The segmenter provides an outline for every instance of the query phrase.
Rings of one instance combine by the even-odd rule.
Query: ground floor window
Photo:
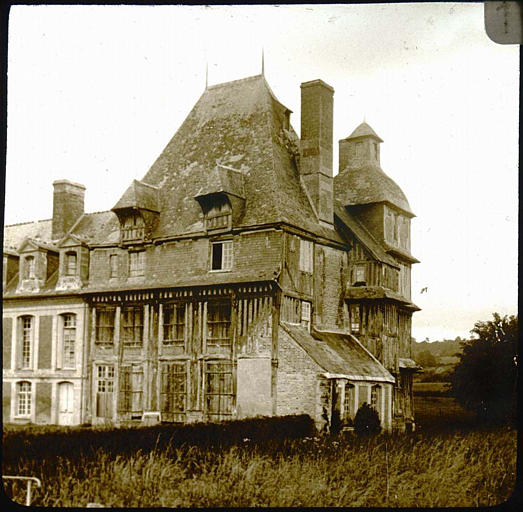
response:
[[[371,388],[371,401],[370,405],[377,411],[381,419],[381,386],[379,385],[373,385]]]
[[[346,383],[345,387],[344,410],[344,415],[345,419],[353,418],[354,414],[355,396],[355,386],[350,383]]]
[[[160,408],[162,417],[162,421],[177,422],[184,422],[187,402],[187,363],[183,361],[175,362],[164,362],[161,364],[160,391]]]
[[[96,384],[96,417],[111,418],[113,417],[113,403],[114,381],[114,365],[97,365]]]
[[[32,386],[31,382],[25,381],[17,383],[17,401],[16,412],[18,416],[30,416],[32,409]]]
[[[143,369],[141,365],[121,366],[119,377],[119,413],[129,415],[133,418],[139,415],[140,419],[143,412]]]
[[[208,416],[215,417],[228,416],[232,414],[234,394],[233,385],[233,365],[231,361],[206,361],[204,375],[204,395],[205,399],[204,404],[205,412]]]

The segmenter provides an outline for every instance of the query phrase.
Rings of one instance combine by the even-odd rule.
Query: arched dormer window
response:
[[[77,272],[77,256],[76,252],[72,251],[68,251],[65,256],[65,274],[68,276],[76,276]]]
[[[145,224],[142,216],[138,213],[134,213],[130,215],[125,217],[122,224],[122,241],[140,240],[144,238],[145,228]]]
[[[26,256],[24,260],[24,279],[30,279],[35,278],[35,260],[34,256]]]

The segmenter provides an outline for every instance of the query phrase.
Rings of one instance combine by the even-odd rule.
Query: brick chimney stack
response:
[[[333,228],[333,99],[334,89],[320,79],[301,83],[301,144],[300,173],[302,182],[307,191],[321,223]]]
[[[67,180],[58,180],[53,182],[54,191],[53,196],[52,240],[57,240],[63,237],[84,212],[84,206],[85,186],[77,183],[71,182]]]

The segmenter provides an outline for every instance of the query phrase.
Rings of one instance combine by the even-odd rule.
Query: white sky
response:
[[[381,155],[382,169],[401,186],[417,216],[412,223],[412,252],[422,262],[413,268],[413,301],[423,309],[414,315],[413,334],[417,340],[467,337],[475,321],[489,319],[492,312],[515,313],[517,302],[517,252],[519,47],[493,43],[484,32],[483,3],[197,7],[175,6],[13,6],[10,13],[8,59],[8,133],[5,212],[6,224],[52,217],[52,180],[64,178],[86,184],[86,212],[108,210],[114,205],[133,178],[141,179],[204,91],[206,61],[209,66],[209,85],[260,74],[262,46],[265,52],[265,76],[279,100],[294,112],[290,120],[299,134],[300,82],[320,78],[335,88],[335,173],[337,168],[337,141],[348,135],[365,118],[383,140]]]

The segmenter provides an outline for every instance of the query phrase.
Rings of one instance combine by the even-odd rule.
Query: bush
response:
[[[361,436],[366,436],[378,434],[381,430],[379,415],[375,409],[365,402],[358,410],[354,419],[354,429],[357,434]]]

